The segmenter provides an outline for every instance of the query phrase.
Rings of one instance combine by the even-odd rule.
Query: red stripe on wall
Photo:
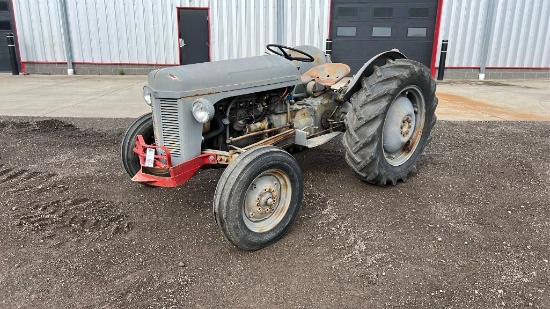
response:
[[[73,62],[73,64],[88,64],[107,65],[141,65],[160,66],[179,66],[179,64],[175,64],[155,63],[130,63],[132,62],[127,63],[107,62]]]
[[[179,66],[179,64],[174,64],[152,63],[131,63],[99,62],[73,62],[73,64],[77,64],[84,65],[88,64],[95,65],[140,65],[159,66]],[[26,63],[31,64],[67,64],[66,62],[44,61],[26,61]]]
[[[31,64],[67,64],[66,62],[62,62],[46,61],[27,61],[24,63]]]
[[[550,70],[550,67],[514,67],[498,66],[494,66],[492,67],[486,67],[486,69],[513,69],[524,70],[528,69],[533,70]],[[478,66],[446,66],[445,69],[480,69],[480,67]],[[440,67],[435,67],[436,70]]]

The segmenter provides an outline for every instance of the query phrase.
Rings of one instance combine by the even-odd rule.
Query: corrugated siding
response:
[[[231,59],[259,55],[265,51],[265,45],[275,41],[277,31],[276,27],[277,9],[275,0],[259,0],[253,1],[228,0],[224,1],[212,1],[210,6],[211,48],[211,52],[212,60],[218,60]]]
[[[284,1],[284,13],[286,29],[283,35],[283,45],[294,46],[305,44],[315,46],[323,50],[325,49],[325,42],[328,37],[328,22],[330,19],[330,0],[324,1],[297,0],[291,1]]]
[[[550,67],[550,23],[550,0],[495,0],[495,7],[491,23],[492,27],[487,62],[487,67]],[[474,1],[468,0],[444,0],[441,22],[437,59],[439,63],[439,51],[441,40],[445,39],[449,40],[449,44],[446,65],[452,67],[479,67],[482,48],[483,33],[487,22],[486,18],[489,1],[485,0]]]
[[[529,0],[517,1],[510,0],[506,1],[497,1],[497,5],[495,15],[499,18],[494,19],[495,26],[492,33],[492,39],[489,48],[488,66],[535,67],[550,67],[550,56],[549,52],[550,40],[550,1],[546,0]]]
[[[59,20],[59,7],[57,1],[18,0],[14,1],[14,12],[16,20],[20,53],[22,61],[39,61],[63,62],[66,61],[63,47],[61,27]]]
[[[256,0],[252,1],[236,0],[116,0],[66,0],[74,62],[175,64],[179,64],[177,7],[208,7],[210,11],[210,39],[212,60],[220,60],[238,58],[263,54],[267,43],[276,43],[277,27],[277,0]],[[14,0],[21,53],[23,61],[38,61],[61,62],[66,61],[63,47],[61,25],[59,19],[59,1],[29,0]],[[284,31],[282,45],[313,45],[323,49],[324,41],[328,34],[329,8],[330,0],[297,0],[284,2]]]

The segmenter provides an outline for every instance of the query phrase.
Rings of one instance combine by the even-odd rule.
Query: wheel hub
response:
[[[289,208],[292,196],[291,182],[288,175],[277,169],[271,169],[262,173],[255,178],[249,186],[246,192],[244,201],[243,214],[244,222],[248,229],[254,232],[261,233],[269,231],[279,224],[283,219]]]
[[[393,166],[398,166],[407,161],[414,151],[422,133],[422,129],[425,117],[424,111],[425,107],[424,99],[420,89],[416,86],[409,86],[403,90],[396,98],[391,105],[386,114],[383,130],[383,148],[386,161]]]
[[[246,209],[245,214],[250,221],[260,221],[265,219],[272,215],[272,214],[276,209],[278,205],[278,200],[280,184],[276,178],[271,176],[265,176],[258,179],[253,183],[251,185],[248,191],[247,197]],[[252,203],[247,201],[252,197]]]
[[[256,198],[256,203],[255,203],[257,207],[251,213],[250,211],[249,217],[255,218],[258,220],[260,220],[271,213],[275,210],[277,193],[275,191],[274,187],[269,186],[260,191]]]
[[[409,116],[405,116],[402,121],[401,126],[401,135],[404,137],[408,137],[413,132],[411,131],[412,125],[411,126],[412,118]]]
[[[414,107],[411,101],[405,96],[399,96],[394,102],[388,111],[386,118],[383,137],[384,141],[384,148],[385,152],[390,154],[399,151],[410,139],[414,131],[415,121]]]

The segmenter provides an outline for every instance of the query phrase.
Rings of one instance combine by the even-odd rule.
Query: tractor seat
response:
[[[301,80],[304,85],[306,85],[313,80],[319,85],[328,87],[332,86],[348,75],[351,71],[349,66],[345,64],[341,63],[324,63],[326,64],[319,65],[312,68],[303,74],[301,76]]]

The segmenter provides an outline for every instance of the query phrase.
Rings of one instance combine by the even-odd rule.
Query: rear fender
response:
[[[386,64],[387,60],[406,59],[407,57],[397,49],[392,49],[392,50],[381,53],[373,57],[361,67],[361,69],[356,73],[351,81],[348,86],[344,98],[347,101],[349,101],[352,95],[356,92],[361,89],[361,82],[360,82],[363,77],[367,77],[371,75],[374,71],[374,66],[382,66]]]

